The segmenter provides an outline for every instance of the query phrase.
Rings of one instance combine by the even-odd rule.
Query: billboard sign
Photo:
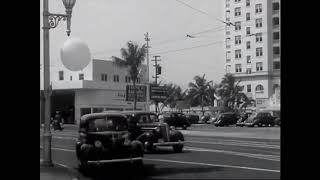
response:
[[[137,101],[138,102],[146,102],[146,98],[147,86],[141,85],[136,85]],[[126,88],[126,101],[134,101],[134,89],[133,85],[127,85]]]
[[[162,101],[166,99],[167,99],[168,95],[167,94],[167,90],[165,86],[151,85],[150,86],[150,98],[151,100]]]

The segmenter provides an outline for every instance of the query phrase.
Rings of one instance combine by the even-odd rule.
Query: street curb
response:
[[[84,178],[78,171],[71,167],[66,166],[62,164],[54,162],[51,163],[53,163],[53,167],[45,167],[41,165],[42,159],[40,159],[40,169],[43,168],[52,168],[56,166],[57,167],[63,168],[67,170],[70,174],[72,177],[72,179],[70,180],[78,180]],[[40,149],[42,149],[41,146]],[[40,173],[41,175],[41,170]]]

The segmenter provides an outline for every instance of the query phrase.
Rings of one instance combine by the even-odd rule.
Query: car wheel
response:
[[[155,148],[153,144],[154,143],[147,143],[149,144],[145,146],[147,147],[145,147],[147,151],[152,152],[156,149]]]
[[[173,145],[173,149],[175,153],[181,153],[183,148],[183,145]]]

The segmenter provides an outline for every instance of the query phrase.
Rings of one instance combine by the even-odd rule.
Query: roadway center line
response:
[[[206,144],[214,144],[227,145],[240,146],[255,147],[267,148],[276,149],[280,149],[280,146],[274,145],[262,145],[246,143],[227,143],[215,142],[211,142],[195,141],[186,141],[188,144],[188,142],[191,143]]]
[[[220,167],[232,168],[243,169],[259,171],[263,171],[274,172],[280,173],[280,170],[264,169],[260,168],[256,168],[240,166],[226,165],[218,164],[202,163],[196,162],[180,161],[171,160],[161,159],[144,158],[144,160],[155,161],[164,162],[177,163],[184,164],[201,165],[207,166]]]

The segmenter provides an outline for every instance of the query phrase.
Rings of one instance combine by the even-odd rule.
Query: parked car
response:
[[[187,118],[183,113],[179,112],[168,112],[170,113],[165,113],[164,116],[164,122],[165,122],[170,126],[172,126],[176,128],[177,127],[182,127],[183,130],[184,128],[184,130],[191,126],[191,125]]]
[[[79,166],[80,170],[86,170],[89,166],[100,165],[109,163],[122,162],[132,162],[134,165],[134,167],[143,167],[143,162],[142,158],[144,152],[143,145],[140,141],[136,140],[131,140],[130,134],[128,130],[128,124],[127,120],[125,116],[119,113],[113,113],[103,112],[101,113],[95,113],[83,115],[80,119],[79,131],[79,135],[78,139],[76,143],[76,155],[79,162]]]
[[[186,114],[186,117],[189,123],[192,124],[197,124],[199,121],[200,120],[199,115],[193,113],[190,113]]]
[[[241,127],[245,126],[245,122],[252,113],[251,112],[247,112],[242,114],[241,115],[236,124],[236,126],[240,126]]]
[[[270,111],[262,111],[260,112],[254,113],[249,117],[247,121],[245,121],[245,125],[249,127],[260,126],[258,127],[267,126],[274,126],[275,124],[274,120],[276,119],[272,116]]]
[[[214,121],[215,123],[217,119],[217,115],[210,117],[210,120],[207,121],[207,124],[214,124]]]
[[[175,153],[176,152],[182,152],[184,144],[184,138],[183,134],[179,131],[171,129],[168,124],[164,122],[160,122],[155,113],[142,111],[137,111],[133,112],[122,112],[127,117],[129,124],[130,128],[130,132],[135,132],[134,138],[138,140],[144,144],[145,149],[152,151],[158,146],[172,146]]]
[[[231,112],[225,112],[227,113],[222,113],[217,116],[217,119],[214,123],[214,125],[218,127],[219,126],[227,126],[232,125],[237,123],[237,121],[240,117],[237,113]]]
[[[281,126],[281,121],[280,114],[281,114],[280,110],[273,110],[271,111],[272,113],[273,118],[274,116],[274,121],[275,125]]]
[[[208,121],[209,121],[211,117],[209,116],[211,115],[205,115],[201,116],[201,117],[199,121],[200,124],[206,124],[207,122]]]

